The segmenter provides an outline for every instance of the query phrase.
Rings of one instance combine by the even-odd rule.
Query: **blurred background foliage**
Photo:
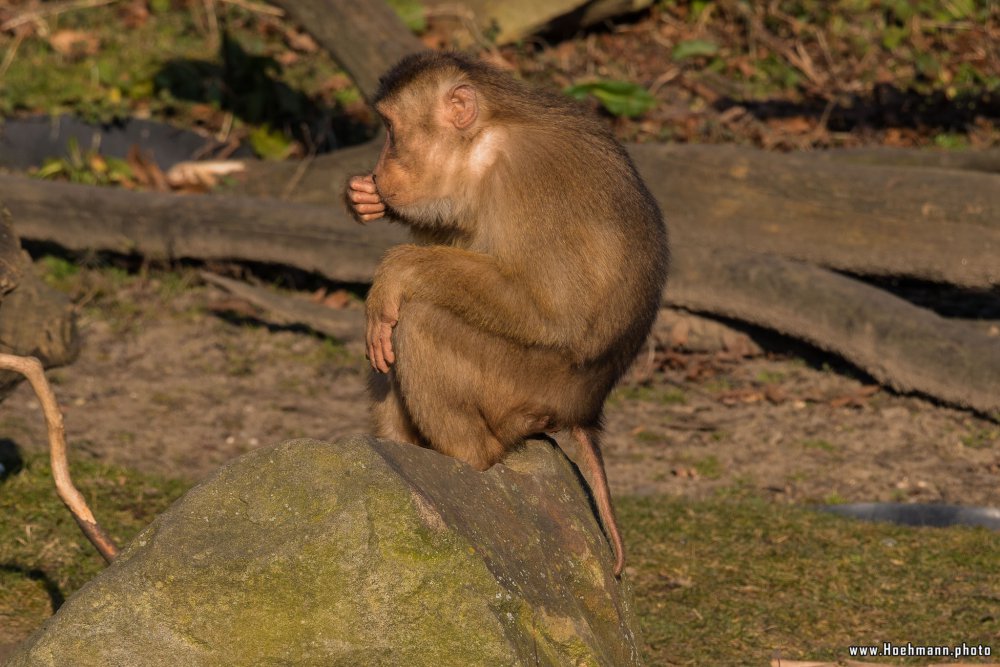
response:
[[[649,9],[575,34],[535,36],[513,44],[494,44],[487,29],[473,45],[486,57],[540,84],[556,87],[587,101],[608,117],[620,138],[633,141],[734,142],[781,150],[871,144],[955,148],[993,146],[1000,142],[1000,3],[983,0],[660,0]],[[10,0],[0,6],[0,117],[71,113],[96,122],[115,122],[129,117],[152,118],[196,129],[224,141],[249,144],[260,156],[284,159],[360,142],[371,135],[374,120],[352,82],[300,27],[287,23],[275,8],[260,3],[194,0],[129,0],[101,6],[47,13],[57,3]],[[464,41],[436,26],[435,15],[415,0],[392,2],[407,24],[431,46],[448,47]]]

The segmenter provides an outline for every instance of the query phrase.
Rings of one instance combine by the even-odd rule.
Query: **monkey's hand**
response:
[[[376,280],[369,293],[366,302],[366,311],[367,321],[366,332],[367,356],[374,370],[384,373],[388,372],[390,366],[395,360],[391,339],[392,330],[398,321],[401,296],[393,290],[388,288],[385,281]]]
[[[362,176],[355,176],[349,179],[345,193],[345,199],[351,212],[358,222],[364,223],[385,216],[385,205],[377,191],[373,175],[369,174]]]

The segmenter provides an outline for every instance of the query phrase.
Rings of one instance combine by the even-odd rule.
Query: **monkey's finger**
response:
[[[382,362],[380,357],[381,353],[381,347],[377,332],[377,324],[376,329],[372,332],[369,344],[369,360],[373,369],[377,371],[381,371]]]
[[[349,181],[349,188],[352,190],[365,192],[373,194],[377,193],[374,180],[370,174],[366,176],[358,176],[352,177]]]
[[[370,361],[373,368],[378,371],[384,373],[388,372],[389,368],[384,359],[383,353],[382,332],[382,326],[379,322],[373,325],[370,341]]]
[[[384,212],[378,212],[380,213],[363,214],[358,216],[363,222],[367,222],[383,217]]]
[[[383,213],[385,210],[385,206],[380,202],[375,203],[361,203],[355,204],[354,209],[357,213],[362,214]]]
[[[382,201],[380,196],[376,193],[371,193],[359,190],[350,190],[348,195],[352,203],[357,204],[380,204]]]
[[[379,360],[378,369],[384,373],[388,373],[391,361],[389,359],[387,353],[391,354],[391,344],[388,339],[385,324],[380,324],[377,349],[377,353]]]
[[[376,341],[376,334],[377,328],[370,323],[367,325],[366,338],[366,357],[369,361],[373,369],[378,370],[376,358],[376,350],[377,346]]]
[[[392,326],[387,324],[381,324],[382,338],[382,356],[386,365],[385,372],[389,370],[388,366],[394,363],[395,359],[392,345],[391,336]]]

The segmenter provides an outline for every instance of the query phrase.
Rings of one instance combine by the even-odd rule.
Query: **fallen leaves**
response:
[[[346,290],[342,288],[330,291],[324,288],[320,288],[312,293],[309,300],[327,307],[337,309],[343,309],[348,307],[352,299],[350,293]]]

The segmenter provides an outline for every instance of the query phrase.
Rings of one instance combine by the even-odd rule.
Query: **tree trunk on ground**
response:
[[[733,318],[781,331],[839,355],[898,391],[917,392],[1000,419],[1000,340],[964,323],[948,320],[879,289],[822,268],[787,259],[728,250],[691,247],[675,255],[674,275],[680,278],[667,286],[666,301],[672,305]]]
[[[827,270],[831,268],[860,274],[904,276],[976,288],[1000,286],[1000,174],[948,170],[932,166],[904,167],[893,161],[856,164],[844,156],[778,155],[731,147],[642,145],[630,148],[639,168],[663,208],[672,231],[676,261],[665,296],[665,302],[695,311],[738,318],[804,339],[847,358],[884,383],[985,412],[1000,412],[1000,342],[967,324],[946,320],[868,285]],[[187,197],[96,188],[0,176],[0,198],[7,198],[25,238],[49,240],[74,249],[94,247],[165,257],[224,258],[288,264],[340,281],[367,282],[384,249],[405,239],[404,230],[381,222],[361,227],[348,218],[339,197],[347,175],[370,171],[380,148],[374,142],[317,158],[307,165],[251,163],[241,192],[257,199],[228,196]],[[355,79],[369,99],[377,86],[377,74],[420,45],[397,20],[382,20],[383,3],[366,3],[364,11],[336,0],[301,0],[279,3],[306,26]],[[278,201],[292,185],[289,202]]]
[[[670,223],[678,251],[691,246],[726,247],[789,257],[856,274],[902,276],[975,288],[1000,285],[1000,174],[949,171],[937,169],[858,165],[816,159],[812,154],[785,155],[727,146],[678,146],[648,144],[630,147],[636,163]]]
[[[978,171],[1000,174],[1000,149],[978,150],[961,150],[911,149],[884,147],[868,147],[866,148],[834,149],[816,153],[824,158],[854,164],[880,165],[885,166],[937,168],[941,169]]]
[[[272,3],[279,6],[293,19],[308,30],[316,40],[352,77],[367,99],[371,98],[378,85],[378,79],[388,66],[409,53],[424,50],[424,46],[406,27],[395,12],[385,2],[367,2],[363,4],[350,0],[286,0]]]
[[[79,347],[79,339],[75,325],[75,312],[67,297],[49,287],[35,274],[29,257],[22,251],[6,208],[0,202],[0,352],[24,356],[36,356],[45,367],[68,364],[76,357]],[[24,378],[20,374],[9,371],[0,371],[0,401]]]
[[[0,175],[0,199],[6,199],[15,215],[18,233],[32,240],[53,242],[72,250],[96,248],[127,254],[136,253],[160,259],[225,259],[282,264],[321,274],[331,279],[346,282],[369,282],[373,269],[385,249],[408,238],[402,228],[383,224],[361,227],[348,216],[342,204],[320,207],[241,197],[213,196],[183,196],[87,186],[61,182],[51,182]]]

